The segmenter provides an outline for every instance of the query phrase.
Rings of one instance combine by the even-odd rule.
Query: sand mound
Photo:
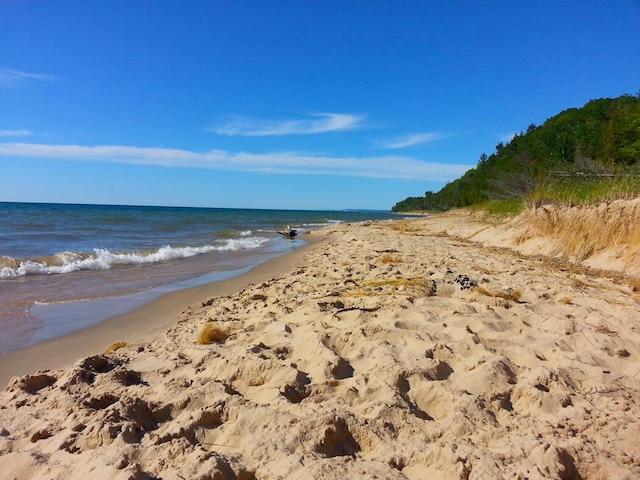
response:
[[[307,254],[303,265],[291,272],[224,297],[212,297],[183,312],[175,325],[150,343],[126,344],[114,352],[85,358],[67,370],[39,372],[14,379],[0,397],[0,468],[5,478],[95,479],[305,479],[309,478],[462,479],[619,479],[640,477],[640,377],[639,297],[631,285],[612,279],[556,268],[551,263],[463,240],[461,232],[477,236],[476,224],[461,225],[459,216],[418,221],[335,226],[322,232],[327,238]],[[225,333],[202,337],[205,331]]]

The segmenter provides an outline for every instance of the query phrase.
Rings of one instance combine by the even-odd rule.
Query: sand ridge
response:
[[[481,479],[485,478],[628,479],[640,477],[640,331],[640,297],[632,286],[618,279],[558,268],[539,258],[514,254],[466,240],[461,233],[461,218],[453,217],[334,226],[312,234],[326,236],[294,270],[227,295],[207,298],[182,312],[173,327],[147,342],[130,343],[113,353],[96,355],[80,360],[71,368],[16,377],[0,397],[0,469],[7,478],[214,479],[401,478]],[[202,345],[196,341],[206,325],[226,332],[222,340]]]

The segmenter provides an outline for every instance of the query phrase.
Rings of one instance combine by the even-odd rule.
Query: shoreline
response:
[[[413,220],[334,225],[314,234],[321,241],[280,258],[251,284],[236,280],[219,291],[193,291],[199,297],[167,327],[142,329],[139,337],[110,339],[132,342],[114,352],[89,356],[66,368],[16,377],[0,395],[0,469],[12,478],[84,479],[88,476],[124,480],[144,478],[299,479],[379,478],[403,480],[476,478],[636,478],[640,476],[640,403],[640,331],[636,328],[640,309],[639,285],[631,278],[614,277],[593,269],[572,268],[495,245],[503,241],[518,246],[519,232],[510,224],[492,225],[460,213]]]
[[[184,309],[197,304],[207,297],[229,295],[248,285],[258,283],[273,276],[281,275],[294,268],[308,251],[323,240],[317,234],[311,233],[304,238],[305,244],[294,250],[261,263],[247,272],[231,278],[167,293],[128,312],[108,318],[94,325],[14,350],[0,357],[0,390],[4,389],[13,377],[33,373],[39,370],[53,370],[67,367],[84,357],[102,353],[110,346],[117,342],[134,343],[143,339],[148,340],[165,330],[178,320],[178,316]]]

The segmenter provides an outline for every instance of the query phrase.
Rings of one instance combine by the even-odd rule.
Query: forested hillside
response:
[[[613,99],[592,100],[581,108],[568,109],[545,121],[542,126],[530,125],[525,131],[518,134],[507,144],[499,143],[491,155],[481,154],[476,167],[468,171],[460,178],[447,184],[438,192],[427,191],[423,197],[410,197],[396,204],[391,211],[440,210],[477,204],[490,200],[527,196],[543,182],[560,177],[601,178],[623,175],[637,175],[640,168],[640,93],[638,96],[626,95]]]

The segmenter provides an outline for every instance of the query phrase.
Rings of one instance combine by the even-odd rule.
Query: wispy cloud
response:
[[[32,136],[33,134],[31,131],[27,130],[0,130],[0,137],[23,137]]]
[[[11,88],[18,87],[30,81],[50,81],[56,79],[53,75],[33,73],[9,69],[0,69],[0,88]]]
[[[378,178],[447,181],[457,178],[474,165],[427,162],[407,157],[397,156],[363,157],[338,157],[302,154],[291,152],[256,154],[218,150],[203,152],[165,148],[146,148],[114,145],[94,146],[33,144],[27,143],[0,143],[0,156],[17,157],[28,157],[48,160],[117,163],[169,167],[209,169],[277,174],[315,174]]]
[[[220,127],[210,129],[211,132],[221,135],[236,136],[271,136],[304,135],[316,134],[355,129],[361,127],[365,116],[339,113],[317,113],[309,116],[312,118],[288,120],[273,120],[255,119],[239,116],[234,117],[229,123]]]
[[[380,142],[376,142],[377,148],[384,149],[400,149],[421,144],[428,143],[444,138],[445,135],[435,132],[425,132],[423,133],[419,133],[411,134],[396,138],[390,141]]]

